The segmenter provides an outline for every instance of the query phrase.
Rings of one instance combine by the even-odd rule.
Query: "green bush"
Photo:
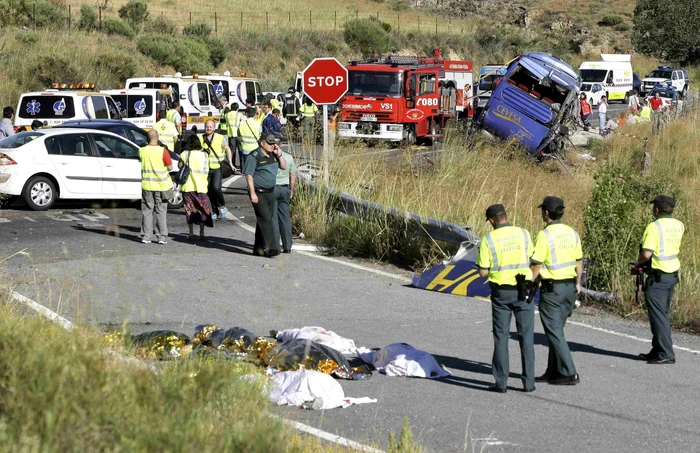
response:
[[[630,26],[626,23],[622,23],[617,25],[613,29],[620,32],[624,32],[630,30]]]
[[[177,34],[177,24],[174,22],[163,16],[159,16],[154,19],[147,22],[144,26],[144,32],[149,33],[153,33],[169,35],[174,36]]]
[[[404,0],[395,0],[392,4],[391,9],[398,12],[405,11],[410,9],[410,5]]]
[[[109,35],[120,35],[132,39],[134,38],[136,34],[133,28],[126,22],[120,19],[112,18],[108,18],[103,21],[103,26],[102,31]]]
[[[360,53],[366,57],[373,55],[378,55],[386,53],[391,49],[392,43],[391,37],[378,20],[374,19],[357,19],[347,22],[344,26],[344,37],[345,41],[350,48]]]
[[[131,56],[124,52],[118,51],[114,52],[105,52],[97,56],[95,63],[98,68],[105,72],[108,77],[112,79],[114,84],[123,83],[126,79],[136,75],[138,68],[137,64]]]
[[[191,24],[186,25],[183,29],[183,35],[205,39],[209,37],[212,31],[212,26],[205,22],[196,22]]]
[[[120,18],[128,23],[132,29],[138,32],[143,24],[147,22],[149,15],[147,2],[141,0],[128,0],[130,1],[118,9],[118,13]]]
[[[32,68],[31,72],[42,87],[50,86],[50,84],[57,81],[69,83],[78,83],[82,81],[79,73],[68,58],[57,56],[45,56]]]
[[[593,289],[604,291],[616,291],[632,284],[629,262],[636,260],[642,235],[646,224],[652,220],[649,200],[661,192],[675,196],[668,183],[662,180],[653,180],[639,176],[629,169],[609,163],[597,172],[593,192],[584,210],[584,223],[583,246],[594,265],[587,276],[589,286]]]
[[[604,26],[613,26],[618,25],[623,23],[623,19],[621,16],[615,15],[605,15],[599,23],[599,25]]]
[[[213,67],[219,66],[225,59],[227,55],[227,49],[225,43],[221,39],[217,38],[209,38],[205,40],[210,52],[210,61]]]
[[[80,6],[80,18],[78,22],[78,28],[85,31],[92,31],[98,29],[98,15],[94,7],[85,4]]]
[[[177,70],[183,73],[205,72],[213,69],[211,62],[211,53],[205,42],[199,39],[184,37],[175,37],[166,35],[148,34],[140,37],[137,41],[137,45],[140,52],[150,57],[158,64],[171,66]]]
[[[26,31],[17,34],[16,39],[21,43],[26,45],[31,44],[33,44],[39,41],[39,35],[36,33],[28,31]]]
[[[3,14],[0,17],[0,26],[7,27],[35,27],[39,28],[48,27],[65,27],[67,24],[67,9],[48,0],[0,0],[0,10]]]

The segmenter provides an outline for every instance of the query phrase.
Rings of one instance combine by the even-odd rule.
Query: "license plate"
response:
[[[376,115],[363,115],[362,117],[361,115],[360,121],[376,122],[377,120]]]

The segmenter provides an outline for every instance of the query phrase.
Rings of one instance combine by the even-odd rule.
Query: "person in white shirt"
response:
[[[634,89],[632,94],[633,95],[629,96],[628,103],[628,107],[631,113],[634,114],[638,113],[640,108],[640,103],[637,89]]]
[[[606,117],[607,111],[607,99],[605,95],[601,97],[598,107],[599,121],[599,131],[601,135],[605,134]]]

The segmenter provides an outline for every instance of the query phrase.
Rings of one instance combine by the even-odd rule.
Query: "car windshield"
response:
[[[33,131],[28,131],[15,134],[0,140],[0,148],[9,149],[13,149],[18,148],[28,143],[41,136],[43,134]]]
[[[397,72],[358,71],[349,71],[349,87],[348,94],[370,96],[387,96],[398,97],[401,93],[401,85],[400,74]]]
[[[647,78],[656,78],[671,79],[672,75],[672,71],[660,70],[654,70],[649,75],[648,73]]]
[[[607,73],[607,70],[599,69],[583,69],[578,72],[582,82],[603,82]]]

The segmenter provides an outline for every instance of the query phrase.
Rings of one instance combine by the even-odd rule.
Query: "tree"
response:
[[[139,31],[141,27],[148,19],[149,15],[147,3],[141,0],[128,0],[130,1],[118,9],[118,13],[120,18],[125,21],[137,32]]]
[[[634,13],[632,41],[635,49],[639,53],[654,57],[664,61],[680,63],[685,65],[700,62],[700,36],[697,32],[700,27],[700,1],[692,0],[666,0],[662,2],[655,0],[638,0]]]

